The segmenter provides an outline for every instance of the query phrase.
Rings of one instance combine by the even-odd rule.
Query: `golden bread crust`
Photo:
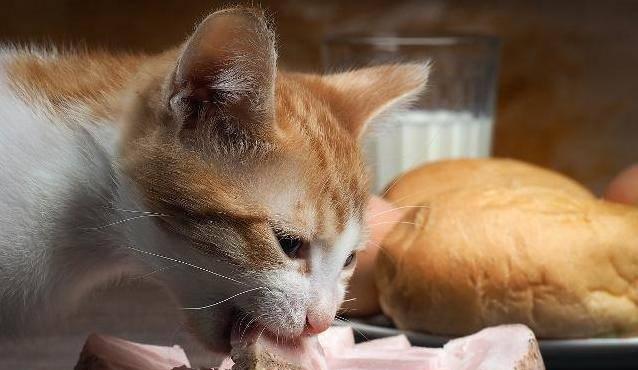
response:
[[[479,186],[467,180],[470,186],[419,198],[419,204],[428,208],[413,208],[382,242],[386,253],[379,253],[376,275],[382,309],[400,328],[446,335],[464,335],[488,326],[509,323],[527,324],[538,337],[547,338],[604,336],[613,335],[626,336],[638,333],[638,209],[597,200],[566,181],[560,186],[537,185],[561,182],[560,175],[547,176],[539,171],[538,181],[520,182],[515,186],[499,184]],[[407,176],[415,189],[420,169]],[[422,183],[426,184],[428,170],[423,170]],[[401,194],[393,189],[393,198]]]

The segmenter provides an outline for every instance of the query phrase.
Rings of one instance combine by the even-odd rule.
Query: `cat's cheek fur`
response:
[[[237,300],[238,305],[241,309],[239,319],[243,321],[239,326],[243,330],[263,328],[272,334],[284,338],[293,338],[302,335],[306,327],[308,315],[316,314],[323,315],[325,320],[331,323],[344,296],[345,285],[342,280],[338,279],[325,286],[313,286],[313,277],[291,270],[273,270],[259,275],[260,289],[254,294],[247,295]]]
[[[307,322],[320,323],[324,326],[329,325],[334,319],[337,311],[344,297],[346,284],[353,270],[344,268],[344,263],[348,256],[360,243],[362,235],[361,221],[353,217],[348,221],[344,230],[333,243],[315,242],[310,244],[310,256],[304,261],[291,261],[286,268],[262,272],[253,276],[259,290],[254,294],[246,295],[238,300],[243,313],[250,316],[272,333],[286,337],[297,337],[306,329]],[[302,264],[309,264],[303,269]]]
[[[183,317],[185,325],[194,336],[211,351],[222,353],[230,351],[230,330],[236,318],[236,302],[229,298],[247,289],[247,283],[236,268],[214,256],[204,254],[185,239],[167,232],[152,220],[142,220],[142,224],[122,226],[129,235],[131,246],[136,249],[129,249],[131,257],[145,267],[145,273],[140,275],[161,284],[172,299]],[[132,207],[136,206],[136,202],[126,201],[120,205]]]

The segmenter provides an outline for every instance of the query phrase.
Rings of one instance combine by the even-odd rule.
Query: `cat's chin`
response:
[[[231,330],[230,341],[231,347],[253,344],[260,341],[267,343],[280,348],[282,350],[293,351],[299,348],[301,343],[308,337],[302,334],[296,335],[285,335],[281,330],[278,334],[277,331],[272,329],[255,319],[246,315],[236,315]]]
[[[231,355],[233,360],[241,368],[261,368],[254,365],[261,362],[271,363],[274,361],[282,366],[280,368],[328,369],[323,352],[316,336],[301,335],[289,337],[278,335],[264,325],[257,323],[248,328],[242,327],[241,322],[234,324],[231,337],[232,350]]]
[[[241,345],[248,345],[258,342],[268,343],[272,346],[278,347],[281,351],[294,352],[300,348],[300,344],[307,338],[303,335],[291,336],[277,333],[257,320],[236,310],[207,310],[207,312],[196,312],[188,316],[187,321],[191,332],[210,352],[229,354],[232,348]]]
[[[228,354],[231,350],[231,335],[235,321],[235,316],[231,310],[207,310],[207,312],[197,312],[189,314],[186,321],[192,335],[209,351],[222,354]]]

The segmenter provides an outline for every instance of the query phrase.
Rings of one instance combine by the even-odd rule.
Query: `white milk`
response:
[[[396,176],[425,162],[448,158],[473,157],[488,157],[491,153],[492,129],[492,119],[488,117],[477,117],[468,112],[411,110],[392,115],[383,121],[375,124],[364,143],[367,160],[372,172],[372,190],[377,193],[381,192]]]

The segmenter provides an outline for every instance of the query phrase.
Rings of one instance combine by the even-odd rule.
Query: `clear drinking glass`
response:
[[[447,158],[472,157],[485,157],[491,154],[499,54],[500,44],[497,38],[485,36],[385,37],[379,36],[342,36],[325,39],[322,50],[324,67],[329,72],[346,69],[386,63],[417,61],[431,63],[430,75],[426,92],[409,110],[392,115],[371,127],[364,144],[367,159],[372,171],[372,191],[379,192],[399,174],[425,162]]]

